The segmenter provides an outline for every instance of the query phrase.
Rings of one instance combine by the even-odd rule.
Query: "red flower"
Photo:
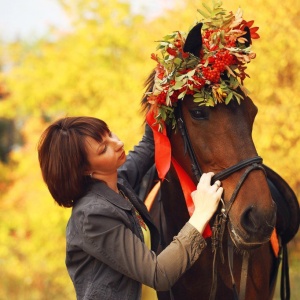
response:
[[[159,78],[161,81],[164,77],[164,73],[158,73],[157,78]]]
[[[170,97],[172,103],[175,103],[179,100],[178,97],[180,93],[181,92],[177,90],[175,91],[174,91],[172,95]]]
[[[162,80],[164,77],[164,68],[159,62],[156,68],[156,76],[160,79]]]
[[[151,55],[151,59],[152,59],[158,62],[158,55],[153,53]]]
[[[189,53],[187,52],[183,52],[182,50],[182,56],[183,58],[187,58],[189,55]]]
[[[170,54],[170,55],[175,56],[177,55],[177,51],[176,50],[169,47],[168,47],[166,51]]]
[[[240,24],[242,25],[241,29],[244,30],[245,27],[248,27],[250,31],[251,40],[252,39],[256,39],[260,38],[259,34],[257,32],[259,28],[260,27],[252,27],[252,28],[250,27],[254,24],[254,20],[248,21],[247,23],[244,19],[243,22]]]
[[[158,104],[160,104],[165,105],[166,103],[166,93],[167,92],[163,91],[161,93],[157,95],[156,100]]]

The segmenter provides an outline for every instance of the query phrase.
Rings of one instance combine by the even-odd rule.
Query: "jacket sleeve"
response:
[[[145,127],[145,131],[143,136],[139,144],[135,146],[133,150],[128,153],[126,162],[118,169],[119,176],[124,178],[136,192],[139,187],[140,183],[142,179],[146,173],[154,163],[154,143],[153,134],[151,128],[146,123]]]
[[[158,255],[148,249],[146,245],[124,224],[125,217],[124,216],[125,212],[108,206],[95,205],[84,212],[80,219],[82,223],[79,226],[83,235],[83,250],[107,265],[121,273],[133,279],[151,287],[159,291],[169,290],[170,288],[186,270],[190,268],[197,259],[206,245],[206,243],[202,236],[191,224],[187,223],[166,249]]]

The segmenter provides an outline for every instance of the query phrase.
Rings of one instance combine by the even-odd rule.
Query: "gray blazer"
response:
[[[109,188],[104,182],[94,181],[87,194],[76,202],[67,226],[66,234],[67,244],[66,265],[70,276],[73,282],[78,300],[141,300],[141,283],[148,285],[160,291],[169,290],[181,275],[185,271],[196,261],[206,244],[200,233],[191,225],[187,223],[166,249],[157,256],[154,252],[159,242],[158,232],[151,219],[144,204],[138,199],[133,190],[152,163],[153,153],[153,146],[145,136],[138,146],[129,154],[128,159],[124,166],[120,169],[118,186],[129,198],[130,202]],[[136,207],[147,224],[151,233],[152,252],[143,242],[144,238],[132,205]]]

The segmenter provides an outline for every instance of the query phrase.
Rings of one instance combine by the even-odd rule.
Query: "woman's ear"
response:
[[[93,171],[92,171],[88,169],[85,171],[84,171],[83,175],[86,176],[91,176],[92,173],[93,175]]]

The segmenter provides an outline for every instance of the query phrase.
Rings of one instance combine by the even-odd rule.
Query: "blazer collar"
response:
[[[110,188],[109,188],[105,182],[100,181],[96,181],[90,186],[90,191],[104,198],[109,202],[118,207],[125,210],[131,210],[132,206],[132,204],[121,195],[117,193]],[[122,189],[118,183],[118,188],[123,190],[124,188]]]

